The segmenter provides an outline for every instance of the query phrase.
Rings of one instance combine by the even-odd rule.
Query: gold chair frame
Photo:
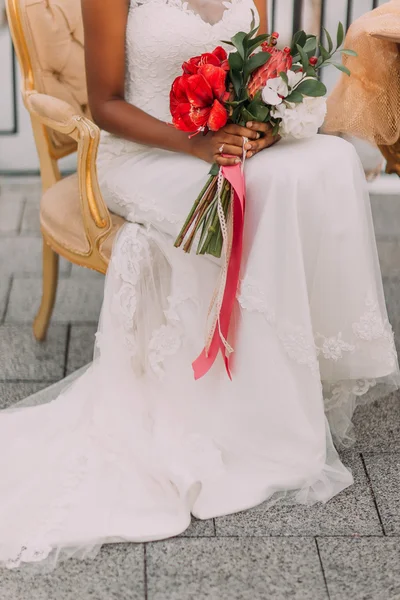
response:
[[[12,38],[22,74],[22,96],[24,104],[30,114],[33,132],[39,159],[43,194],[62,179],[58,164],[60,159],[77,151],[77,172],[78,176],[81,214],[87,243],[88,251],[75,250],[56,240],[41,218],[41,230],[43,238],[43,290],[41,304],[33,325],[34,334],[37,340],[45,340],[55,302],[57,290],[59,255],[73,263],[105,274],[109,260],[108,252],[101,251],[106,239],[114,235],[124,220],[118,218],[115,225],[100,192],[97,176],[96,160],[101,131],[90,119],[77,113],[76,109],[60,99],[40,93],[37,89],[30,51],[31,47],[28,28],[24,21],[24,14],[21,8],[21,0],[6,0],[6,10]],[[55,144],[49,130],[56,131],[66,136],[62,143]]]

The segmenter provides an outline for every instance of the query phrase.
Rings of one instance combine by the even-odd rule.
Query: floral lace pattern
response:
[[[345,341],[342,331],[334,336],[325,336],[317,332],[313,337],[302,327],[279,321],[276,317],[275,312],[270,309],[267,302],[265,293],[251,277],[247,277],[242,281],[238,300],[241,307],[252,312],[260,312],[270,324],[274,327],[288,355],[299,364],[307,365],[315,375],[319,373],[318,360],[320,358],[337,362],[344,358],[346,354],[353,354],[360,348],[359,344],[363,342],[377,342],[377,359],[384,363],[395,366],[397,358],[392,328],[388,320],[382,318],[378,303],[372,296],[370,292],[366,294],[365,311],[359,320],[351,325],[353,335],[351,340]]]

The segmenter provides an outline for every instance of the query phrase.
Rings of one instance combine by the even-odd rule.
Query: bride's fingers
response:
[[[222,154],[226,154],[235,156],[242,157],[243,151],[243,150],[242,146],[233,145],[225,143],[223,145],[223,150]],[[219,148],[218,153],[221,153]]]
[[[279,135],[273,136],[269,133],[265,136],[256,141],[249,142],[244,146],[247,151],[247,158],[249,158],[256,153],[266,148],[270,147],[276,143],[281,139]],[[251,154],[251,156],[248,155]]]
[[[240,163],[241,161],[240,157],[227,157],[223,156],[219,154],[215,156],[215,161],[218,165],[223,166],[232,166]]]

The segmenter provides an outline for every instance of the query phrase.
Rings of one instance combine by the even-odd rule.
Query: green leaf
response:
[[[321,82],[315,79],[308,79],[303,81],[295,88],[296,92],[300,93],[307,96],[316,97],[324,96],[327,92],[326,86]]]
[[[246,33],[242,32],[238,32],[235,36],[232,37],[232,42],[233,44],[236,48],[243,60],[245,57],[244,47],[243,43],[246,36]]]
[[[300,31],[299,31],[294,35],[291,48],[292,52],[299,46],[303,48],[305,45],[307,41],[307,37],[306,33],[302,30]]]
[[[255,50],[264,42],[269,38],[269,35],[265,34],[260,34],[260,35],[251,40],[251,42],[248,47],[248,51],[250,55],[254,50]]]
[[[253,113],[258,121],[260,122],[264,122],[268,119],[269,115],[269,110],[267,106],[259,105],[254,113]]]
[[[245,108],[242,108],[241,112],[241,116],[244,122],[252,121],[256,121],[257,120],[255,115],[253,115],[250,111]]]
[[[303,101],[303,94],[300,93],[295,90],[291,92],[291,94],[287,97],[286,97],[285,101],[296,103],[302,103]]]
[[[269,109],[266,105],[259,101],[252,101],[247,107],[248,112],[254,115],[255,119],[256,120],[260,122],[265,122],[269,115]]]
[[[279,133],[280,126],[280,122],[278,120],[274,125],[272,131],[272,135],[275,136]]]
[[[349,49],[343,49],[339,51],[341,52],[341,53],[346,55],[356,57],[358,56],[357,52],[354,51]]]
[[[259,52],[248,59],[247,63],[245,65],[244,71],[245,81],[249,75],[258,68],[262,66],[267,63],[271,56],[268,52]]]
[[[329,60],[331,57],[330,53],[328,52],[322,44],[319,44],[320,53],[323,60],[324,61]]]
[[[233,52],[229,54],[228,59],[228,60],[231,70],[241,72],[243,69],[243,60],[240,55],[239,52]]]
[[[339,63],[332,62],[329,64],[331,64],[337,68],[340,71],[344,73],[349,76],[351,75],[351,71],[346,67],[343,64]]]
[[[255,13],[253,9],[251,9],[252,19],[250,27],[251,31],[252,30],[255,28]],[[256,31],[258,29],[257,27]]]
[[[305,52],[303,48],[299,45],[297,45],[297,49],[299,53],[304,72],[305,71],[307,70],[309,64],[309,60],[308,56]]]
[[[305,45],[304,46],[304,50],[307,54],[310,53],[314,54],[315,51],[317,47],[317,40],[316,36],[312,36],[308,38]]]
[[[221,40],[222,43],[228,45],[233,46],[234,48],[234,44],[230,41],[225,40]]]
[[[306,72],[306,76],[309,77],[316,78],[317,76],[316,70],[310,65],[307,70]]]
[[[328,43],[329,54],[330,53],[332,53],[333,47],[333,43],[332,38],[330,34],[326,28],[324,27],[323,29],[325,33]]]
[[[241,88],[242,86],[242,78],[240,74],[236,71],[231,69],[229,73],[232,84],[233,84],[236,97],[239,97]]]
[[[244,37],[245,42],[249,42],[253,38],[254,34],[258,31],[259,27],[258,27],[251,29],[249,33],[246,34],[245,39]]]
[[[342,23],[340,21],[339,23],[337,33],[337,48],[338,48],[343,44],[344,38],[344,28]]]

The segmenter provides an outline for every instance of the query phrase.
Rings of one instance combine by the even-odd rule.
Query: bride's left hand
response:
[[[272,128],[270,124],[261,122],[251,121],[246,124],[246,127],[250,129],[259,133],[260,135],[259,139],[250,141],[246,143],[245,148],[246,152],[246,158],[250,158],[254,155],[262,150],[270,147],[279,141],[282,138],[278,135],[274,136],[272,134]]]

